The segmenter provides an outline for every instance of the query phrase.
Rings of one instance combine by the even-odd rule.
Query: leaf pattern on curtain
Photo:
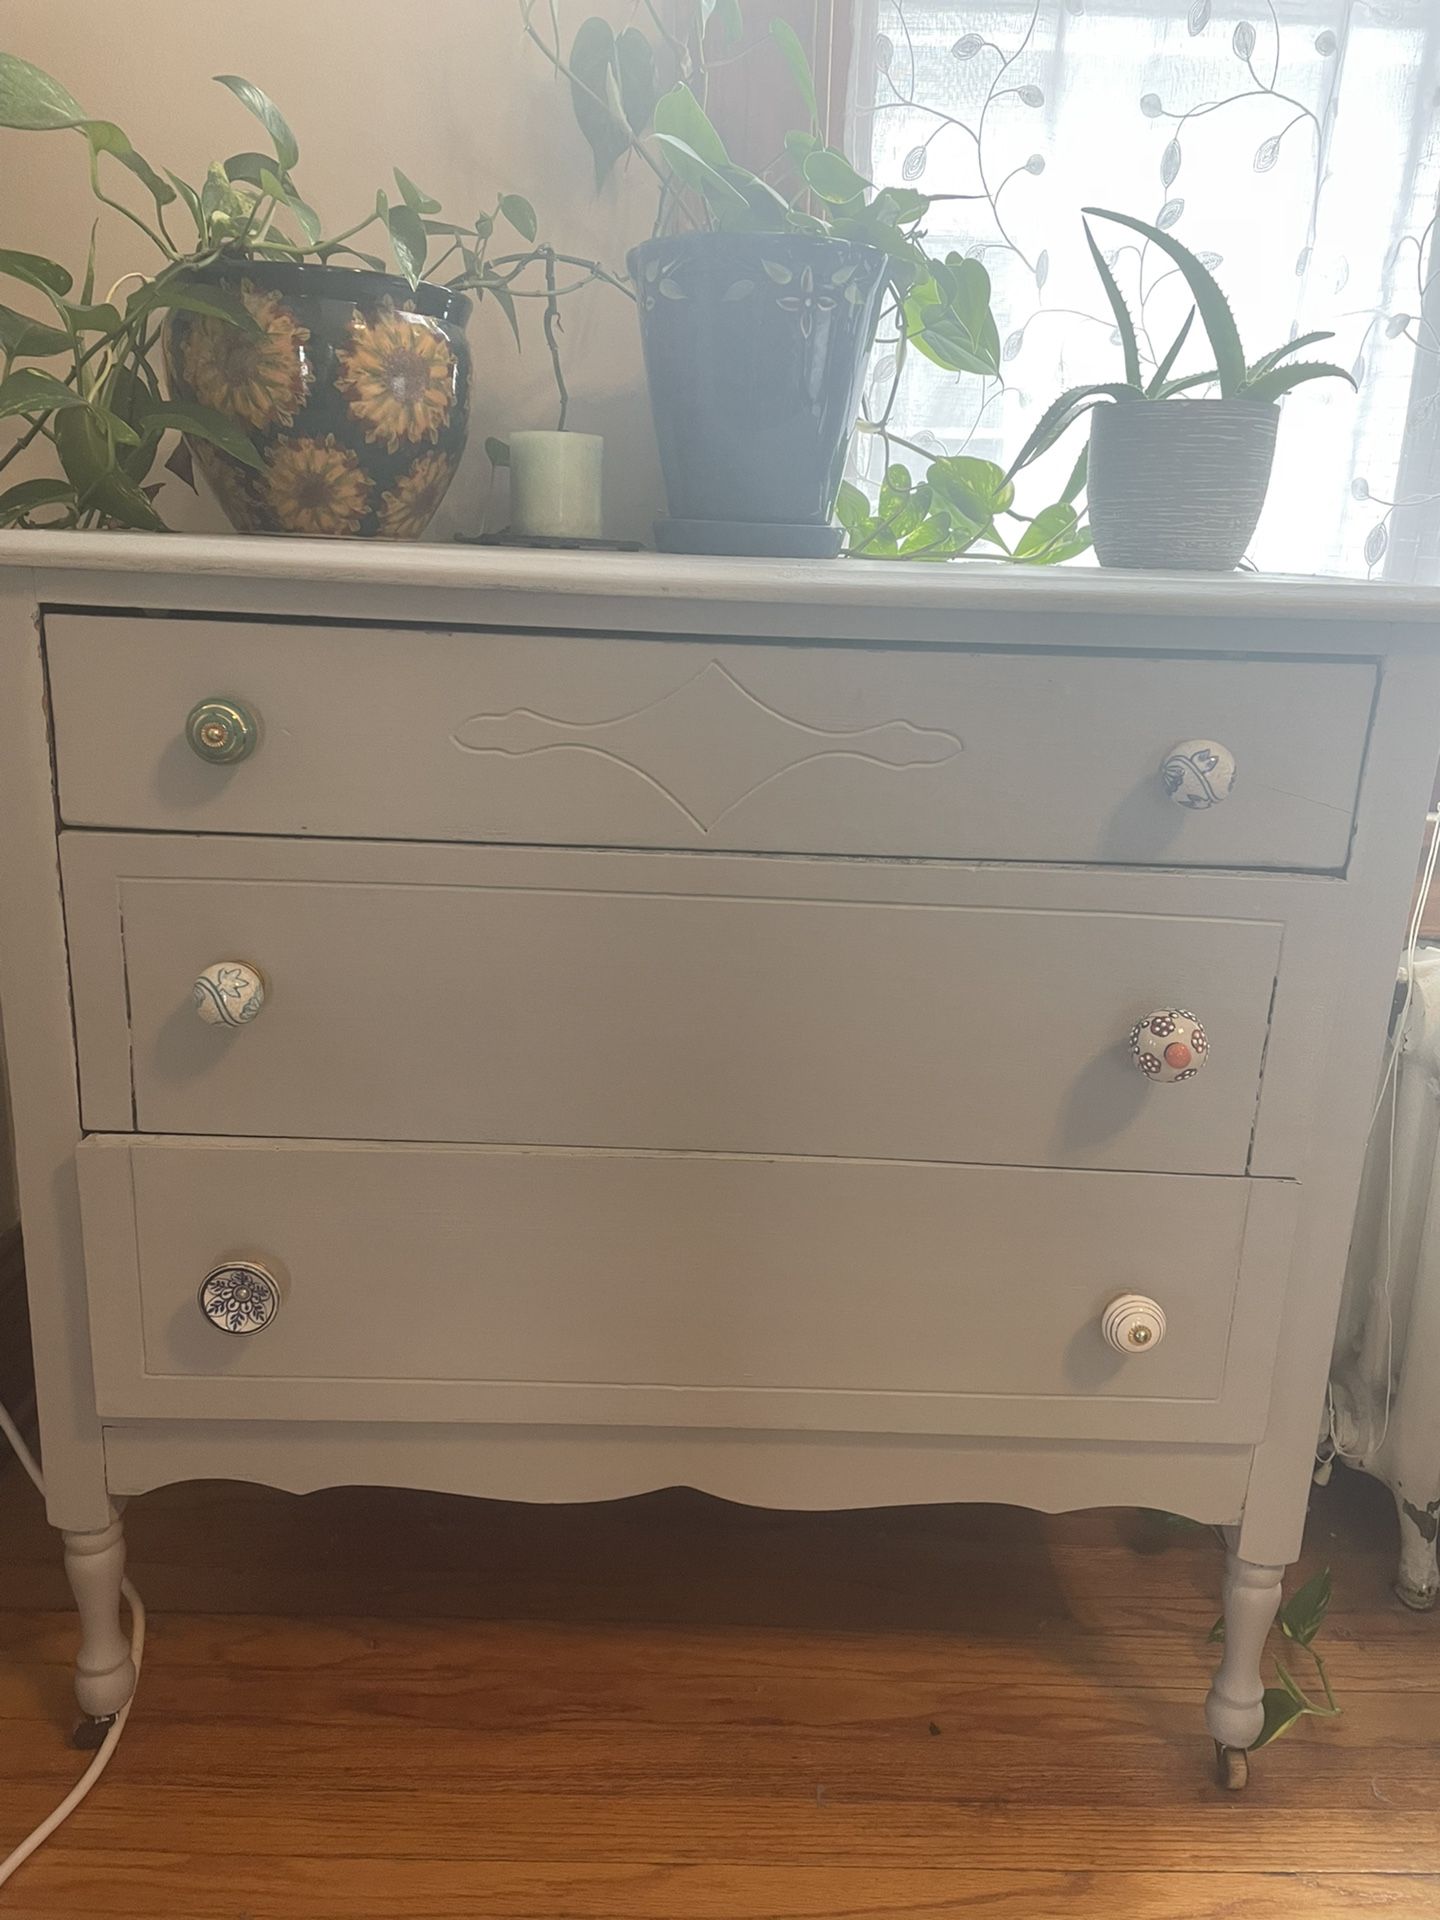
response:
[[[1440,174],[1440,0],[857,0],[850,140],[863,170],[880,183],[904,180],[935,196],[930,240],[984,260],[1004,345],[1002,381],[950,376],[917,359],[900,369],[882,341],[871,369],[866,411],[935,454],[968,451],[1004,462],[1062,388],[1120,376],[1117,336],[1085,247],[1079,207],[1110,206],[1174,231],[1213,268],[1231,300],[1251,360],[1304,332],[1333,328],[1337,338],[1313,350],[1351,368],[1361,391],[1319,382],[1285,401],[1274,485],[1252,556],[1266,570],[1440,579],[1440,262],[1435,243]],[[1119,229],[1097,223],[1096,236],[1133,309],[1149,364],[1161,358],[1190,307],[1184,284],[1168,262]],[[884,452],[876,436],[857,437],[860,478],[874,490]],[[1080,428],[1049,457],[1059,483],[1080,446]],[[1177,371],[1203,370],[1207,352],[1197,327]]]

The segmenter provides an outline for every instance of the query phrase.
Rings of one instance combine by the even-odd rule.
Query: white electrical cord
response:
[[[4,1886],[16,1871],[51,1836],[87,1797],[113,1756],[129,1716],[134,1694],[120,1710],[85,1772],[65,1799],[35,1830],[0,1863],[0,1887]],[[0,1431],[11,1445],[21,1465],[42,1496],[45,1490],[41,1470],[8,1412],[0,1404]],[[132,1624],[131,1654],[137,1681],[143,1660],[146,1620],[144,1605],[128,1579],[122,1583],[122,1593],[130,1609]]]

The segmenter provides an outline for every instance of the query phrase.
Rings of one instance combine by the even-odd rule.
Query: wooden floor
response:
[[[995,1508],[800,1516],[742,1510],[680,1492],[598,1508],[532,1509],[353,1490],[299,1499],[234,1486],[173,1489],[131,1504],[132,1570],[153,1614],[141,1696],[113,1769],[88,1805],[0,1897],[6,1920],[103,1915],[120,1920],[727,1920],[1051,1920],[1267,1920],[1440,1914],[1440,1618],[1406,1614],[1390,1596],[1394,1538],[1383,1490],[1344,1475],[1315,1503],[1307,1558],[1333,1564],[1338,1595],[1329,1640],[1344,1719],[1304,1727],[1258,1758],[1250,1794],[1229,1798],[1210,1784],[1200,1710],[1220,1565],[1212,1535],[1175,1534],[1127,1513],[1045,1519]],[[0,1854],[60,1799],[80,1765],[67,1746],[72,1625],[53,1547],[27,1482],[0,1467]]]

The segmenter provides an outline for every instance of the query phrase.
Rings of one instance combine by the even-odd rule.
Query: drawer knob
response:
[[[194,1003],[200,1019],[208,1025],[232,1028],[247,1025],[259,1015],[266,1001],[266,985],[261,973],[243,962],[223,961],[207,967],[195,980],[193,990]]]
[[[198,1298],[201,1311],[211,1324],[229,1335],[249,1335],[261,1331],[273,1321],[281,1304],[281,1289],[275,1277],[264,1268],[248,1262],[218,1265],[207,1274],[199,1289]]]
[[[1104,1311],[1101,1324],[1103,1336],[1110,1347],[1124,1355],[1142,1354],[1150,1351],[1164,1339],[1167,1323],[1163,1308],[1154,1299],[1128,1292],[1112,1300]]]
[[[192,750],[203,760],[215,765],[229,765],[244,760],[253,752],[258,742],[259,730],[255,716],[240,703],[220,698],[212,698],[201,702],[192,710],[186,721],[185,736]]]
[[[1190,810],[1207,810],[1230,797],[1236,774],[1235,756],[1222,744],[1212,740],[1187,740],[1174,746],[1164,758],[1159,772],[1166,795],[1176,804]]]
[[[1209,1046],[1204,1028],[1188,1010],[1168,1008],[1156,1010],[1136,1024],[1130,1035],[1131,1054],[1137,1068],[1150,1078],[1163,1083],[1173,1083],[1193,1079],[1209,1058]]]

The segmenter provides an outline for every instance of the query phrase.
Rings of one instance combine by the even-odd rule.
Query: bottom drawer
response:
[[[1240,1441],[1260,1436],[1288,1252],[1292,1186],[1246,1179],[906,1163],[434,1146],[91,1137],[79,1154],[98,1404],[107,1417],[448,1421]],[[246,1259],[280,1281],[279,1309],[261,1330],[234,1335],[206,1319],[197,1292],[212,1267]],[[1100,1333],[1106,1304],[1127,1291],[1153,1296],[1169,1321],[1163,1342],[1138,1355],[1113,1352]]]

